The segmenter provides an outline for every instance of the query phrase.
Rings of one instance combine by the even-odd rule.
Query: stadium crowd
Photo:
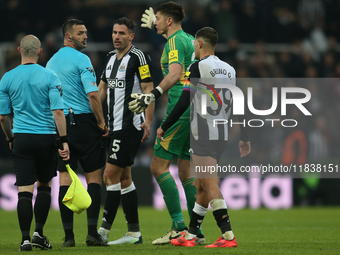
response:
[[[186,15],[183,24],[183,30],[192,35],[199,29],[205,26],[210,26],[217,30],[220,36],[216,55],[236,68],[237,78],[340,78],[340,53],[338,43],[340,39],[340,2],[336,0],[207,0],[204,1],[180,1],[184,4]],[[20,64],[20,56],[16,49],[23,35],[31,33],[41,39],[43,51],[38,62],[44,67],[50,58],[62,45],[62,35],[60,26],[65,20],[75,17],[84,21],[87,26],[89,38],[88,45],[103,43],[112,46],[111,30],[114,19],[124,16],[137,22],[137,29],[134,41],[136,45],[140,44],[149,46],[145,50],[151,57],[155,67],[154,80],[156,86],[162,78],[159,62],[165,40],[152,31],[140,28],[140,19],[145,9],[152,5],[157,5],[162,1],[152,1],[148,3],[136,1],[82,0],[63,0],[59,1],[47,0],[30,1],[24,0],[1,0],[0,17],[1,24],[6,24],[0,36],[0,49],[3,42],[12,42],[13,48],[5,52],[5,72]],[[309,106],[313,112],[313,117],[302,127],[308,149],[307,159],[325,159],[337,156],[340,149],[339,121],[340,105],[339,101],[340,89],[336,82],[324,84],[320,79],[319,84],[307,86],[313,95]],[[278,127],[268,131],[271,135],[261,129],[251,129],[251,135],[254,139],[253,152],[247,160],[268,161],[282,161],[283,144],[290,132]],[[164,115],[167,98],[164,97],[156,103],[161,107],[156,107],[152,135],[147,143],[143,145],[136,164],[149,166],[152,154],[155,131]],[[256,88],[254,104],[258,109],[269,109],[272,85],[259,84]],[[98,79],[103,68],[107,51],[94,48],[85,52],[92,61]],[[0,139],[0,157],[8,158],[10,154],[5,139]],[[229,153],[230,158],[236,156]]]

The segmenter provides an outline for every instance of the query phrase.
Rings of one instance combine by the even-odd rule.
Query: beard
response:
[[[75,40],[73,40],[74,45],[76,49],[80,51],[85,48],[86,48],[86,41],[85,44],[79,41]]]

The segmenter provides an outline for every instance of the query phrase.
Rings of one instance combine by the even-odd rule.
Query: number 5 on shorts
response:
[[[117,160],[117,156],[116,153],[120,150],[120,146],[119,144],[121,141],[122,140],[114,139],[112,143],[112,152],[110,156],[111,159],[113,159]]]
[[[118,152],[120,148],[119,142],[120,144],[121,140],[115,139],[114,139],[112,143],[112,152]]]

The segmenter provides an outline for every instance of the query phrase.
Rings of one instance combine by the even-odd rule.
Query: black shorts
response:
[[[117,131],[110,132],[109,136],[109,140],[108,163],[121,167],[131,166],[134,162],[134,159],[136,155],[142,139],[144,131],[142,130],[138,130],[134,127],[129,129],[125,129]]]
[[[214,158],[218,163],[224,151],[227,143],[227,141],[223,140],[196,140],[190,133],[190,149],[189,151],[193,154],[197,156],[208,156]]]
[[[47,183],[55,176],[58,162],[57,149],[55,141],[56,136],[51,134],[34,134],[16,133],[14,139],[12,155],[14,160],[14,166],[16,177],[16,186],[26,186],[34,184],[37,180],[43,183]]]
[[[70,121],[69,116],[66,116],[67,132],[69,138],[70,160],[70,165],[73,170],[77,170],[77,164],[78,159],[85,173],[88,173],[104,167],[106,159],[105,148],[100,128],[97,126],[97,122],[94,114],[79,114],[74,116],[75,125],[70,125]],[[59,165],[58,169],[61,173],[67,171],[65,164],[59,156]]]

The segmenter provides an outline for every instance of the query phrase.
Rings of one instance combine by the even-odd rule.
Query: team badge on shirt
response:
[[[124,72],[126,68],[124,63],[122,63],[119,68],[120,73],[121,72]]]
[[[142,80],[146,78],[151,77],[150,71],[149,69],[149,65],[144,65],[142,66],[141,66],[137,69],[139,69],[140,76]]]

